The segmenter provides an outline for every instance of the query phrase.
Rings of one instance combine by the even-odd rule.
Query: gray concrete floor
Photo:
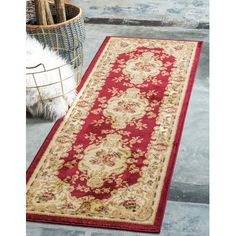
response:
[[[116,35],[161,38],[186,39],[203,40],[204,46],[201,55],[198,69],[189,105],[174,173],[172,180],[166,211],[160,236],[208,236],[209,206],[209,175],[208,146],[209,142],[208,131],[209,130],[208,123],[209,70],[209,45],[208,37],[209,33],[207,29],[189,29],[181,27],[161,27],[141,26],[119,25],[95,24],[86,24],[86,41],[84,47],[84,70],[87,68],[94,55],[102,42],[107,35]],[[27,236],[34,236],[114,236],[146,236],[151,234],[122,231],[70,226],[48,224],[27,222]],[[31,162],[54,123],[39,119],[34,119],[27,117],[27,168]],[[90,6],[97,6],[97,11],[103,11],[102,1],[91,1],[87,0],[82,2],[87,14],[92,18],[95,13],[96,8]],[[128,2],[130,8],[134,8],[134,1],[109,1],[106,6],[110,6],[116,2],[124,2],[120,5],[123,9],[125,2]],[[193,11],[197,12],[200,11],[199,20],[204,19],[200,5]],[[205,7],[208,1],[190,1],[190,4],[202,3]],[[151,6],[156,1],[144,1]],[[181,4],[188,1],[178,1]],[[164,1],[157,1],[162,5]],[[136,2],[141,5],[141,0]],[[118,13],[114,17],[120,17]],[[182,16],[180,13],[179,19],[180,21]],[[159,10],[164,12],[165,9]],[[78,2],[82,1],[74,0]]]
[[[170,25],[194,28],[197,27],[201,27],[201,25],[208,25],[205,23],[209,23],[208,4],[208,0],[160,0],[116,0],[73,0],[70,2],[78,3],[82,7],[85,17],[89,19],[94,19],[95,17],[97,21],[104,19],[109,19],[109,21],[114,21],[114,19],[123,19],[126,23],[131,21],[140,22],[140,20],[146,20],[150,22],[156,21],[162,24],[160,25]]]

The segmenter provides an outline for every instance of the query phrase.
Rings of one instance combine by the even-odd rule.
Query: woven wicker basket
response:
[[[50,25],[37,25],[35,12],[35,8],[34,1],[30,0],[26,0],[26,29],[27,33],[36,38],[40,42],[44,45],[49,47],[54,50],[61,56],[66,59],[67,63],[71,64],[74,68],[74,72],[77,76],[77,83],[79,84],[82,75],[83,55],[83,44],[85,39],[85,35],[84,22],[82,16],[82,12],[81,7],[70,4],[65,3],[66,17],[67,21],[61,23]],[[29,67],[26,68],[26,76],[29,76],[32,80],[34,85],[26,88],[28,90],[37,90],[42,104],[46,101],[57,97],[64,96],[71,91],[64,91],[63,85],[64,81],[72,78],[72,76],[69,78],[63,78],[60,73],[60,69],[61,71],[65,65],[59,65],[58,67],[48,70],[41,62],[40,64]],[[60,75],[57,82],[52,84],[38,85],[37,82],[37,75],[44,73],[46,74],[51,71],[55,71]],[[43,98],[41,95],[41,90],[46,86],[53,86],[56,84],[61,85],[61,93],[53,97],[49,97]],[[56,22],[56,9],[54,3],[49,3],[52,15],[55,19],[54,22]],[[34,73],[31,71],[36,68],[40,71],[36,73]]]
[[[76,48],[80,54],[81,50],[80,44],[84,42],[85,38],[85,34],[84,23],[82,16],[82,12],[81,7],[70,4],[65,3],[65,8],[67,21],[61,23],[50,25],[40,25],[32,24],[33,21],[34,23],[36,18],[35,13],[34,1],[30,0],[31,1],[27,1],[26,8],[26,19],[27,23],[26,26],[26,30],[28,34],[34,34],[40,42],[46,43],[49,47],[54,48],[59,48],[57,47],[63,48],[67,52]],[[56,14],[56,9],[54,3],[49,3],[52,14],[55,18]],[[60,37],[58,42],[53,39],[50,36],[57,33]],[[71,61],[75,56],[71,54],[63,56]],[[78,60],[77,65],[79,65],[82,63]]]

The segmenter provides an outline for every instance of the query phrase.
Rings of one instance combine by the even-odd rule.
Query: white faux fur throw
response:
[[[61,83],[56,83],[49,86],[39,87],[40,93],[42,98],[45,99],[58,96],[60,97],[44,101],[44,103],[41,102],[37,88],[30,88],[26,90],[26,105],[28,110],[32,115],[34,117],[42,117],[46,119],[55,120],[63,116],[71,105],[74,100],[76,96],[76,78],[72,68],[67,62],[48,47],[43,48],[43,45],[39,43],[39,41],[34,38],[27,36],[26,43],[26,67],[33,67],[41,63],[45,66],[47,72],[40,73],[36,73],[44,70],[42,65],[39,66],[33,69],[27,69],[27,73],[34,73],[36,82],[38,86],[49,84],[60,81],[60,77],[58,69],[56,69],[49,71],[48,70],[58,67],[61,69],[61,75],[62,79],[66,78],[71,77],[63,82],[63,86],[65,95],[64,97],[60,96],[62,93]],[[36,87],[32,74],[26,76],[26,87]],[[62,65],[66,66],[60,67]],[[67,92],[72,91],[69,93]]]

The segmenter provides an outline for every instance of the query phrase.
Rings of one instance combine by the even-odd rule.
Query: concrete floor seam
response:
[[[177,26],[190,29],[209,29],[209,22],[200,22],[192,24],[189,24],[184,21],[178,22],[172,21],[152,20],[146,20],[117,18],[111,18],[91,17],[85,17],[84,20],[85,23],[92,24],[105,24],[118,25],[137,26],[142,26],[171,27],[177,27]]]

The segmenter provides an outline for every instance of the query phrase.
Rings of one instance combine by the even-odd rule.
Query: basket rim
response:
[[[82,12],[81,6],[67,3],[65,3],[65,6],[71,6],[75,8],[79,9],[79,13],[74,17],[64,22],[59,23],[50,25],[36,25],[26,24],[26,29],[28,30],[43,29],[56,28],[67,24],[77,19],[77,18],[81,18]]]

